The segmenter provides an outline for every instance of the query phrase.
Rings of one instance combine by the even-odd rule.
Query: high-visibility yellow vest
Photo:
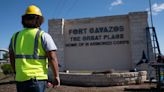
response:
[[[12,40],[12,47],[14,51],[15,55],[15,59],[16,77],[16,81],[24,81],[28,80],[32,78],[35,78],[39,80],[43,80],[49,78],[47,77],[48,69],[48,61],[46,57],[46,53],[43,48],[42,45],[41,37],[43,33],[43,31],[39,31],[39,29],[37,28],[27,28],[13,35]]]

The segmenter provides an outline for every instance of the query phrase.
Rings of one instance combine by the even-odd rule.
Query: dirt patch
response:
[[[104,87],[81,87],[71,86],[61,85],[60,87],[56,88],[48,88],[47,87],[46,92],[142,92],[144,91],[134,91],[135,87],[137,89],[143,89],[144,87],[145,91],[147,87],[148,90],[152,85],[147,84],[144,84],[140,85],[136,85],[120,86]],[[3,84],[5,85],[0,85],[0,92],[16,92],[16,88],[15,84]],[[129,90],[125,91],[124,89],[127,88],[133,88],[133,91],[127,91]],[[149,90],[146,91],[143,92],[149,92],[151,90],[147,91]]]
[[[60,87],[56,88],[48,88],[47,87],[46,92],[150,92],[148,91],[124,91],[125,88],[140,89],[150,89],[151,87],[155,87],[155,84],[151,84],[145,83],[143,84],[138,85],[134,85],[118,86],[102,87],[81,87],[75,86],[61,85]],[[14,80],[14,77],[12,76],[0,76],[0,92],[16,92],[16,86],[13,80]]]

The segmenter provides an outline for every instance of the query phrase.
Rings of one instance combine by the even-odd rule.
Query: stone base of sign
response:
[[[140,84],[144,82],[145,81],[146,81],[147,76],[147,72],[145,71],[140,71],[138,72],[127,72],[117,73],[101,74],[84,73],[69,73],[61,72],[60,75],[61,83],[67,85],[86,86],[118,86],[123,85],[136,84]]]

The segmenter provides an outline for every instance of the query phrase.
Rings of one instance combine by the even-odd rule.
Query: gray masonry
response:
[[[86,70],[99,71],[112,69],[119,70],[129,70],[135,68],[137,63],[141,60],[144,51],[147,57],[148,54],[151,62],[154,59],[152,58],[153,54],[151,46],[150,36],[147,36],[146,31],[146,27],[148,27],[148,17],[147,12],[132,12],[126,15],[109,16],[89,18],[71,19],[63,20],[65,19],[50,19],[49,22],[49,33],[52,37],[56,44],[58,48],[57,53],[60,65],[61,65],[60,69],[61,71],[66,70]],[[148,49],[148,45],[149,47],[149,52]]]
[[[119,73],[115,72],[117,73],[102,74],[98,74],[82,73],[60,73],[60,77],[63,84],[71,85],[86,86],[118,86],[122,85],[137,84],[145,83],[143,82],[146,81],[147,76],[147,72],[145,71],[141,71],[139,72],[129,72]]]

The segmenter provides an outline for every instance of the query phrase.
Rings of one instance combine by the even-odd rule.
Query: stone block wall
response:
[[[129,13],[128,18],[129,16],[129,25],[131,41],[131,57],[133,62],[131,63],[133,63],[132,66],[135,67],[136,63],[138,63],[142,57],[142,52],[144,51],[146,55],[147,58],[148,58],[147,54],[148,55],[149,55],[149,57],[151,57],[152,57],[152,49],[148,49],[150,50],[148,51],[147,44],[148,43],[151,48],[150,36],[147,36],[150,38],[147,38],[146,33],[147,33],[146,31],[146,27],[148,27],[148,23],[147,21],[148,17],[147,12],[132,12],[134,13]],[[152,60],[153,58],[150,58]],[[146,52],[149,52],[149,54],[148,53]],[[148,33],[149,35],[149,32]],[[147,42],[148,41],[150,42]]]
[[[87,86],[117,86],[122,85],[137,84],[144,83],[142,82],[146,81],[147,76],[147,72],[145,71],[141,71],[137,72],[129,72],[119,73],[103,74],[98,74],[82,73],[60,73],[61,83],[64,84],[70,85]]]
[[[57,55],[60,66],[60,71],[63,71],[65,66],[64,65],[64,36],[63,32],[64,28],[64,19],[57,19],[53,20],[49,20],[48,24],[49,22],[49,31],[48,32],[52,37],[57,47]]]

